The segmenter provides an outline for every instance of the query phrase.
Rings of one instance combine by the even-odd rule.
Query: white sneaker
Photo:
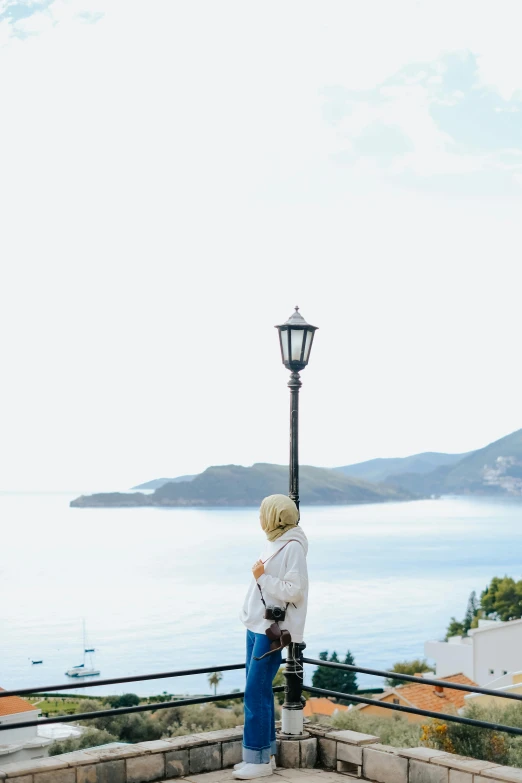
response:
[[[235,770],[232,774],[235,779],[244,780],[248,780],[260,777],[269,776],[273,774],[273,767],[272,762],[264,764],[256,764],[246,763],[239,769]]]
[[[232,769],[237,770],[241,769],[248,763],[243,761],[237,764],[236,763]],[[276,763],[275,756],[271,756],[271,760],[272,768],[275,772],[276,768]]]

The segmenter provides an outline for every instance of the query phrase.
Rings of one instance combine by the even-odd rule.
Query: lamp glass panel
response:
[[[302,329],[291,329],[291,361],[300,361],[303,343],[305,337],[306,331]]]
[[[286,329],[280,331],[280,336],[282,348],[283,356],[283,362],[289,362],[289,349],[288,345],[289,331]]]
[[[307,331],[305,348],[303,361],[308,364],[309,358],[311,345],[313,333],[312,331]]]

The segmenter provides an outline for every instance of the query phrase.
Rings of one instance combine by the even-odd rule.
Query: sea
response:
[[[97,509],[68,507],[73,494],[0,494],[0,688],[39,687],[46,691],[68,680],[64,671],[83,662],[83,622],[87,633],[87,646],[96,648],[95,663],[104,679],[243,662],[245,631],[237,616],[263,541],[256,508],[125,508]],[[425,640],[442,639],[451,616],[462,619],[470,591],[481,592],[494,575],[522,578],[522,549],[519,544],[522,519],[522,498],[444,497],[410,502],[349,506],[301,507],[301,524],[309,539],[309,606],[305,638],[307,655],[316,658],[321,651],[336,651],[341,661],[349,649],[360,667],[387,669],[397,661],[423,657]],[[202,694],[211,692],[205,674],[108,686],[93,686],[77,693]],[[244,686],[243,670],[225,672],[218,691],[225,693]],[[363,687],[380,687],[383,680],[365,674],[358,679]],[[306,682],[310,682],[314,666],[306,665]]]

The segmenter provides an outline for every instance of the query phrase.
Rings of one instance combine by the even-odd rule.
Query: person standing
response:
[[[307,561],[308,542],[304,531],[299,527],[299,510],[288,496],[277,494],[264,498],[260,508],[260,523],[267,540],[260,558],[252,567],[253,578],[247,591],[240,617],[246,628],[246,683],[244,705],[243,761],[235,766],[233,778],[245,780],[271,775],[275,766],[276,743],[273,680],[281,663],[281,642],[274,639],[274,624],[290,634],[292,643],[302,642],[307,609],[308,589]]]

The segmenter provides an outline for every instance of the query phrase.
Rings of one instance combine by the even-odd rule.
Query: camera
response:
[[[264,619],[270,620],[276,622],[281,622],[285,620],[286,610],[280,607],[276,606],[267,606],[265,612]]]

